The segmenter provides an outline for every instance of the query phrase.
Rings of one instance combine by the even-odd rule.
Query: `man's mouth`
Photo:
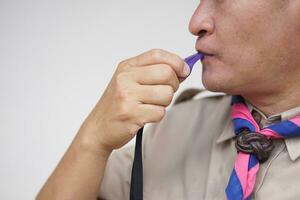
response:
[[[203,54],[205,59],[205,57],[210,57],[214,56],[214,54],[203,51],[197,50],[197,52]]]

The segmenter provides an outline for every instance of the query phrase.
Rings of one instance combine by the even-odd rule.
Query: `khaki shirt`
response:
[[[230,116],[230,108],[231,96],[225,95],[203,95],[197,98],[172,106],[161,122],[149,125],[143,135],[144,200],[197,200],[201,199],[208,200],[226,200],[225,190],[234,165],[237,154],[235,146],[235,137]],[[252,199],[263,200],[293,200],[300,199],[300,158],[300,138],[275,140],[275,147],[268,161],[262,164],[259,171]],[[107,200],[125,200],[129,199],[130,184],[134,147],[130,146],[114,151],[109,158],[102,184],[99,193],[99,198]],[[300,107],[275,115],[268,117],[254,107],[248,104],[250,110],[256,120],[263,127],[278,121],[288,119],[300,113]]]

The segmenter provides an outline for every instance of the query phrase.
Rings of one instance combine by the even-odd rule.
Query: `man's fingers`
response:
[[[179,86],[179,80],[175,72],[169,65],[165,64],[155,64],[157,65],[153,65],[144,67],[137,67],[131,68],[133,69],[129,71],[130,76],[138,83],[142,85],[168,85],[172,86],[174,91],[176,92],[178,90]]]
[[[158,122],[164,117],[166,108],[163,106],[148,104],[140,104],[134,113],[135,117],[136,118],[138,119],[137,122],[140,127],[142,127],[147,123],[153,123]]]
[[[177,75],[179,77],[185,77],[189,75],[189,68],[185,67],[183,59],[182,59],[178,56],[172,53],[159,49],[154,49],[127,60],[128,64],[132,66],[142,66],[158,64],[165,64],[170,65]]]
[[[172,87],[168,85],[144,85],[142,86],[138,86],[138,89],[136,94],[139,101],[144,104],[150,104],[162,106],[167,106],[171,103],[174,96],[174,91]]]

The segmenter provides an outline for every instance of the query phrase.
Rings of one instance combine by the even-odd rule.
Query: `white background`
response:
[[[95,0],[49,0],[45,1],[41,0],[0,0],[0,151],[0,199],[6,200],[25,199],[33,199],[55,167],[72,140],[82,122],[100,97],[119,62],[153,48],[161,48],[175,53],[183,57],[193,54],[196,38],[188,32],[188,22],[199,2],[190,0]],[[189,87],[202,87],[201,80],[201,67],[198,63],[192,75],[181,85],[181,89]]]

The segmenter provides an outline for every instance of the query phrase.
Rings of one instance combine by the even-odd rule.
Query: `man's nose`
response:
[[[208,4],[207,6],[208,1],[201,1],[201,2],[195,11],[190,21],[189,26],[189,30],[192,34],[196,36],[203,37],[209,35],[211,35],[215,30],[215,26],[212,14],[212,10],[210,8]]]

